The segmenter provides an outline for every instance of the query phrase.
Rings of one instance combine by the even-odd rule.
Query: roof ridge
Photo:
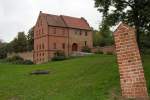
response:
[[[63,17],[63,15],[60,15],[60,17],[63,21],[65,24],[67,28],[68,26],[66,22]]]
[[[82,19],[82,17],[78,18],[80,17],[76,17],[65,15],[60,15],[60,16],[73,18],[78,19]]]

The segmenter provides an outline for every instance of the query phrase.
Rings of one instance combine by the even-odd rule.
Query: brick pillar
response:
[[[140,55],[136,39],[135,30],[127,25],[122,23],[117,29],[114,33],[114,36],[116,48],[117,58],[119,66],[120,78],[122,94],[123,97],[128,98],[133,98],[143,100],[147,100],[148,96],[146,84],[145,78]]]

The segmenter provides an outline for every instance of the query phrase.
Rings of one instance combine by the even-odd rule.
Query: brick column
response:
[[[130,98],[142,100],[146,100],[148,99],[148,95],[147,90],[145,78],[140,55],[136,39],[135,30],[127,25],[122,23],[122,25],[121,23],[115,32],[114,31],[114,36],[116,48],[117,58],[119,66],[120,78],[122,94],[122,96],[126,98]]]

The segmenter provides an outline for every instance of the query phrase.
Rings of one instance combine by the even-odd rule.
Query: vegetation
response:
[[[112,26],[116,24],[117,22],[122,21],[132,26],[135,26],[136,31],[137,35],[137,40],[140,47],[140,34],[150,34],[150,4],[150,0],[94,0],[95,2],[95,7],[97,7],[99,12],[103,13],[103,20],[107,25]]]
[[[91,49],[87,46],[85,46],[82,48],[82,52],[84,52],[91,53]]]
[[[100,46],[101,47],[114,45],[114,41],[113,38],[112,33],[109,29],[108,26],[102,25],[101,27],[100,25],[100,30],[98,31],[99,30],[94,30],[93,39],[93,45],[96,46]]]
[[[32,51],[33,49],[34,42],[34,38],[33,34],[34,36],[34,30],[33,32],[34,28],[31,28],[26,36],[24,32],[18,32],[17,37],[12,40],[12,41],[8,43],[2,42],[0,39],[0,59],[3,59],[7,57],[7,53],[11,53],[14,52],[16,53],[21,52]]]
[[[66,59],[65,53],[62,51],[58,50],[57,52],[56,50],[54,57],[53,56],[52,61],[61,61]]]
[[[5,63],[16,64],[22,64],[29,65],[33,64],[33,62],[29,60],[25,60],[19,56],[13,56],[13,57],[5,59],[3,59],[4,64]]]
[[[57,62],[52,62],[47,64],[37,65],[20,65],[6,64],[0,63],[0,97],[1,100],[51,100],[105,100],[118,100],[120,99],[116,99],[120,94],[119,76],[117,64],[115,57],[111,55],[93,55],[89,56],[73,59]],[[143,58],[144,64],[145,74],[147,81],[149,93],[150,93],[150,72],[149,74],[150,68],[150,61],[149,63],[150,56],[144,56],[144,60]],[[46,70],[50,72],[48,75],[30,75],[31,71],[32,72],[38,70]]]

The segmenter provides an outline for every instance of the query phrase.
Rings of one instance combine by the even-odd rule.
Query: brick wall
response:
[[[103,52],[105,54],[110,53],[115,54],[115,47],[113,46],[106,46],[102,47],[96,47],[92,48],[92,52],[94,53],[99,52]]]
[[[148,96],[146,85],[146,82],[144,77],[144,73],[143,69],[140,55],[138,47],[136,40],[135,30],[132,28],[124,24],[121,24],[118,28],[114,33],[115,42],[116,46],[116,50],[119,67],[120,77],[121,86],[122,92],[122,96],[128,98],[135,98],[141,100],[147,100]]]

